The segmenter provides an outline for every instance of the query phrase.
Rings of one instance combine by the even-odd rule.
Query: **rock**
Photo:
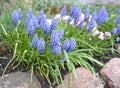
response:
[[[14,72],[16,73],[12,73],[7,75],[2,79],[2,77],[0,77],[0,88],[32,88],[30,87],[35,88],[41,88],[40,82],[39,82],[35,76],[34,74],[33,77],[32,85],[30,85],[30,79],[31,75],[30,72]]]
[[[119,43],[115,45],[116,48],[119,53],[120,53],[120,44]]]
[[[104,66],[106,67],[102,68],[102,70],[100,72],[101,77],[106,80],[111,88],[120,88],[120,58],[113,58]]]
[[[91,72],[82,67],[76,69],[77,78],[77,80],[71,72],[70,75],[70,84],[68,87],[68,80],[69,82],[68,78],[69,80],[69,75],[65,75],[63,82],[64,83],[59,85],[55,88],[103,88],[103,86],[101,80],[96,77],[92,74],[90,73]]]

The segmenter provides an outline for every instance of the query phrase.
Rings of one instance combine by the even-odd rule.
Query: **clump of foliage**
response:
[[[73,72],[76,77],[75,68],[76,65],[82,66],[86,68],[92,72],[95,73],[94,69],[91,65],[96,64],[99,66],[103,66],[103,64],[94,58],[92,57],[97,56],[105,55],[103,54],[106,52],[112,52],[113,54],[114,48],[113,46],[114,42],[114,36],[108,37],[103,40],[98,39],[99,35],[95,36],[92,35],[94,31],[95,24],[97,24],[101,27],[99,31],[103,31],[101,26],[107,25],[105,22],[109,21],[109,16],[107,12],[105,7],[103,6],[99,12],[100,13],[93,14],[91,18],[90,17],[89,8],[86,9],[84,13],[84,18],[81,22],[80,19],[82,12],[79,7],[78,9],[74,4],[70,10],[70,15],[68,19],[64,21],[64,19],[66,15],[66,6],[63,6],[62,10],[60,12],[60,16],[58,20],[55,16],[53,18],[50,23],[48,22],[44,13],[42,9],[40,12],[38,17],[37,19],[30,8],[28,11],[26,16],[26,13],[21,11],[20,9],[13,11],[12,15],[12,19],[8,18],[12,27],[11,28],[1,23],[1,28],[3,31],[3,36],[0,36],[3,42],[7,42],[7,43],[9,47],[13,52],[13,56],[12,58],[6,67],[3,73],[3,75],[10,63],[13,63],[17,61],[19,63],[13,68],[15,68],[21,64],[26,66],[27,69],[31,70],[31,81],[32,79],[32,75],[35,70],[38,70],[47,80],[51,87],[51,82],[50,77],[52,77],[57,84],[61,83],[62,81],[62,76],[61,71],[64,70],[68,70],[68,72]],[[8,32],[9,29],[15,29],[13,30]],[[117,27],[117,31],[116,34],[117,34],[119,30]],[[100,16],[104,14],[104,17]],[[105,29],[108,31],[108,28]],[[98,18],[99,15],[99,20]],[[111,17],[110,20],[112,19]],[[72,26],[71,24],[72,21]]]

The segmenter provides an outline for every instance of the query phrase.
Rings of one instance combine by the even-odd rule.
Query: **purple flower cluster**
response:
[[[52,50],[53,55],[56,56],[60,54],[61,53],[61,49],[60,42],[59,33],[55,30],[53,30],[50,38],[50,47]]]
[[[89,8],[86,8],[84,15],[85,16],[84,19],[85,20],[89,18]]]
[[[120,7],[119,6],[117,13],[119,17],[120,14]]]
[[[31,9],[29,9],[27,13],[27,14],[25,22],[26,27],[33,16],[33,13]]]
[[[50,28],[52,30],[56,30],[57,25],[58,23],[57,19],[53,18],[51,23]]]
[[[33,14],[31,9],[29,9],[27,13],[26,20],[25,19],[25,24],[27,28],[28,35],[30,35],[30,36],[35,34],[35,32],[38,26],[38,21],[34,15]]]
[[[120,24],[120,15],[119,15],[116,20],[115,22],[116,24]]]
[[[42,29],[45,35],[46,37],[50,31],[50,26],[48,22],[46,20],[46,23],[41,26]]]
[[[44,10],[41,10],[38,18],[38,23],[40,27],[45,35],[46,37],[50,31],[50,26],[48,22],[46,21],[46,17],[43,11]]]
[[[30,34],[30,36],[35,34],[35,32],[38,26],[38,22],[35,16],[32,16],[31,20],[30,18],[29,21],[27,24],[27,30],[29,36]]]
[[[120,37],[118,37],[115,39],[118,44],[120,41]]]
[[[92,18],[90,19],[94,19],[96,22],[97,18],[97,13],[95,12],[92,13]]]
[[[32,40],[31,45],[32,46],[38,49],[38,53],[40,54],[44,52],[45,48],[45,42],[43,38],[40,38],[40,41],[39,39],[37,35],[38,34],[35,34]]]
[[[77,22],[78,21],[80,16],[81,16],[81,9],[76,7],[77,6],[73,5],[70,11],[70,15],[73,19],[74,17],[75,22]]]
[[[66,14],[66,5],[64,5],[60,12],[60,13],[63,18]]]
[[[12,16],[12,24],[16,26],[18,23],[18,21],[22,19],[22,14],[21,9],[20,9],[13,11]]]
[[[45,25],[46,19],[46,17],[43,10],[41,10],[38,17],[38,23],[40,26],[41,27],[44,23]]]
[[[91,32],[95,26],[95,22],[92,18],[88,24],[88,27],[87,32]]]
[[[29,9],[26,16],[25,25],[27,27],[27,31],[28,35],[31,35],[29,36],[33,35],[33,38],[31,42],[31,46],[37,49],[39,54],[42,54],[44,52],[45,48],[45,42],[43,38],[40,38],[39,40],[37,33],[36,35],[36,30],[38,27],[39,26],[42,30],[46,37],[51,30],[52,32],[50,38],[50,47],[54,56],[56,56],[60,54],[61,53],[61,49],[65,49],[67,52],[71,52],[75,49],[76,45],[76,43],[75,39],[72,38],[68,40],[68,39],[64,41],[64,44],[63,42],[62,47],[60,42],[61,40],[64,35],[64,29],[61,29],[57,31],[56,28],[56,27],[58,23],[57,19],[53,18],[51,24],[48,23],[46,19],[46,17],[43,11],[41,10],[39,14],[38,19],[36,19],[36,18],[33,14],[32,10],[30,9]],[[22,19],[22,15],[21,10],[17,10],[19,11],[14,11],[12,15],[13,24],[16,25],[18,24],[18,21]],[[81,15],[81,10],[79,8],[75,8],[75,10],[72,15],[72,18],[74,18],[74,20],[78,20],[80,15]],[[64,6],[61,11],[60,14],[61,12],[61,16],[65,16],[66,14],[66,6]]]
[[[39,40],[37,34],[35,34],[32,40],[31,44],[33,47],[37,47],[38,46],[38,42]]]
[[[45,42],[43,38],[40,38],[39,42],[38,43],[38,48],[37,46],[38,50],[39,55],[40,54],[44,52],[45,48]]]
[[[101,25],[107,21],[109,16],[108,17],[108,12],[106,11],[106,7],[104,6],[102,6],[97,16],[98,16],[97,20],[99,25]]]
[[[77,8],[75,4],[74,4],[70,10],[70,16],[73,17],[74,15],[74,13],[76,9]]]
[[[120,9],[119,7],[117,12],[118,16],[116,20],[115,21],[116,24],[120,24]]]
[[[81,23],[77,26],[80,28],[83,28],[84,26],[84,21],[80,22]]]
[[[120,23],[116,28],[112,30],[112,34],[120,34]]]
[[[76,45],[76,42],[74,38],[69,39],[71,40],[67,39],[65,40],[62,45],[62,49],[66,50],[67,52],[71,52],[75,49]]]

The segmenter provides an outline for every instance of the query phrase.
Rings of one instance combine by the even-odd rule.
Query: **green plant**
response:
[[[59,29],[64,29],[64,35],[62,39],[60,41],[60,47],[62,47],[62,45],[66,39],[70,39],[73,37],[76,41],[76,45],[75,49],[71,52],[66,51],[68,50],[63,49],[60,54],[56,55],[54,55],[50,47],[50,42],[51,36],[53,31],[50,31],[46,36],[44,28],[44,26],[42,30],[42,26],[38,27],[36,31],[35,32],[38,36],[38,38],[43,38],[45,41],[45,49],[43,53],[39,53],[37,47],[32,47],[31,44],[32,41],[34,36],[27,31],[30,30],[26,28],[29,26],[24,25],[25,21],[24,21],[26,17],[25,12],[27,11],[23,11],[23,18],[21,21],[20,20],[16,26],[12,24],[11,18],[9,16],[5,21],[7,22],[1,22],[1,27],[3,35],[1,38],[3,42],[7,42],[7,43],[9,47],[13,52],[13,56],[12,58],[6,67],[3,73],[4,76],[4,74],[9,65],[9,64],[17,62],[18,64],[13,68],[15,68],[21,64],[27,66],[25,67],[31,71],[31,82],[33,73],[35,70],[39,71],[41,75],[45,77],[50,85],[51,87],[51,82],[50,77],[52,77],[57,84],[61,83],[62,81],[62,76],[61,71],[64,70],[68,70],[69,73],[72,72],[74,73],[75,77],[77,77],[75,70],[75,66],[77,65],[82,66],[86,68],[95,74],[94,67],[91,66],[95,64],[96,64],[99,66],[104,66],[103,64],[94,58],[92,57],[97,56],[105,55],[103,54],[106,52],[110,52],[114,53],[114,49],[113,45],[114,41],[114,36],[107,38],[102,41],[97,38],[99,36],[92,36],[92,32],[88,33],[86,31],[86,25],[85,27],[81,29],[77,27],[72,27],[72,26],[65,23],[64,21],[60,20],[59,19],[58,24],[56,30],[57,32],[61,30]],[[11,28],[4,23],[8,23],[8,21],[10,21],[9,26],[10,24]],[[65,59],[65,61],[60,60],[63,56]],[[43,12],[42,11],[43,20],[44,18]],[[11,31],[7,31],[10,29],[12,29]],[[90,37],[93,40],[89,40]],[[29,20],[29,24],[31,21],[31,20]],[[34,17],[32,13],[33,19]],[[31,27],[34,26],[33,24]],[[33,22],[34,20],[34,19],[32,20]],[[44,22],[44,20],[41,21]]]

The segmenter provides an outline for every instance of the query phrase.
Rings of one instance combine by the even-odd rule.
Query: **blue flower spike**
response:
[[[37,34],[35,34],[32,40],[31,45],[31,46],[35,47],[39,46],[38,45],[39,40]]]
[[[60,54],[61,53],[61,49],[60,42],[59,33],[55,30],[53,30],[50,38],[50,47],[54,56],[56,56]]]
[[[86,9],[84,15],[84,20],[87,20],[89,17],[89,10],[91,9],[87,8]]]
[[[108,14],[108,13],[105,6],[102,6],[97,16],[98,16],[97,20],[99,25],[101,25],[107,21],[109,17]]]
[[[120,7],[119,6],[117,13],[119,17],[120,15]]]
[[[88,27],[87,32],[91,32],[95,26],[95,22],[92,18],[88,24]]]
[[[66,50],[66,52],[71,52],[75,49],[76,45],[76,42],[74,38],[69,39],[71,40],[67,39],[65,40],[62,45],[62,49]]]
[[[95,12],[92,13],[92,18],[90,19],[94,19],[96,22],[97,18],[97,13]]]
[[[22,13],[20,9],[13,11],[12,14],[12,23],[14,26],[18,25],[18,23],[22,18]]]
[[[58,24],[58,20],[54,18],[53,17],[50,27],[51,30],[56,30],[57,24]]]
[[[116,43],[119,43],[120,41],[120,37],[117,37],[116,39]]]
[[[64,5],[60,12],[60,13],[63,18],[66,14],[66,5]]]
[[[45,42],[43,38],[40,38],[39,42],[38,43],[38,53],[41,54],[44,52],[45,48]]]
[[[29,21],[27,25],[27,29],[28,35],[32,36],[33,35],[34,35],[36,30],[38,26],[38,22],[35,16],[34,16],[30,19],[29,20]]]
[[[29,22],[33,16],[33,13],[31,9],[28,9],[27,16],[26,15],[25,25],[27,26]]]

